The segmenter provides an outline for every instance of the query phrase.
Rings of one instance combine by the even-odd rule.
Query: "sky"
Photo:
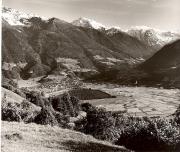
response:
[[[4,6],[16,9],[20,11],[29,12],[37,14],[41,16],[50,17],[56,17],[64,20],[70,22],[80,17],[84,17],[92,19],[109,27],[114,26],[118,26],[124,29],[127,29],[134,26],[147,26],[160,29],[161,30],[180,31],[180,0],[3,0],[3,4]]]

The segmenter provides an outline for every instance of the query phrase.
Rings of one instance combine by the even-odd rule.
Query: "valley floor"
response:
[[[151,116],[149,117],[158,116],[167,116],[174,113],[179,105],[180,103],[180,90],[176,89],[151,88],[145,87],[122,87],[111,85],[103,85],[87,84],[86,86],[87,88],[98,89],[106,92],[116,96],[116,98],[90,100],[82,101],[84,102],[88,102],[96,106],[103,107],[107,109],[109,111],[127,111],[128,116],[129,115],[138,116]]]
[[[148,116],[152,117],[157,116],[168,116],[174,113],[179,105],[180,103],[180,90],[178,89],[165,89],[161,88],[143,87],[136,87],[122,86],[111,84],[101,84],[83,83],[82,87],[101,90],[110,94],[116,96],[116,98],[101,99],[89,100],[81,101],[84,102],[88,102],[96,106],[105,108],[109,111],[126,111],[128,115],[135,116]],[[46,88],[45,86],[39,87],[37,87],[41,84],[38,84],[37,80],[41,79],[40,78],[24,81],[22,80],[18,83],[20,87],[31,87],[31,90],[40,90],[45,92],[45,96],[50,96],[62,94],[70,89],[72,89],[65,86],[61,85],[60,80],[63,78],[59,77],[55,77],[55,81],[56,80],[58,85],[62,86],[62,88],[58,89],[59,90],[55,89],[54,88],[50,81],[49,86],[51,86],[52,87]]]

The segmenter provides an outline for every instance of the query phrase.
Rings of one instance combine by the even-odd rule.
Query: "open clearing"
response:
[[[79,132],[71,131],[73,130],[63,129],[58,127],[54,127],[34,124],[27,124],[15,122],[8,122],[2,121],[1,144],[1,148],[2,152],[125,152],[129,151],[120,146],[116,146],[111,144],[107,142],[101,141],[96,139],[91,136],[83,134]]]
[[[128,116],[129,115],[138,116],[166,116],[170,115],[175,112],[180,103],[180,90],[178,89],[168,89],[158,88],[138,87],[127,87],[108,85],[101,85],[87,84],[86,87],[89,88],[95,89],[99,89],[106,92],[116,96],[118,98],[99,99],[82,101],[84,102],[88,102],[96,106],[105,108],[109,111],[127,111]]]

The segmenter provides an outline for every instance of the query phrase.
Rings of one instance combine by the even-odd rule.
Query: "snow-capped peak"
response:
[[[157,46],[158,49],[166,44],[170,43],[178,39],[180,39],[180,34],[170,31],[165,31],[154,28],[149,27],[145,26],[134,26],[136,27],[132,27],[128,30],[127,31],[128,34],[139,39],[141,41],[142,41],[151,46]]]
[[[127,30],[144,30],[142,31],[150,30],[154,30],[159,32],[163,32],[161,30],[150,27],[146,26],[131,26],[133,27],[129,27],[131,28]]]
[[[171,34],[180,34],[180,33],[176,31],[170,30],[164,31],[166,30],[161,30],[159,29],[146,26],[134,26],[130,27],[127,31],[126,29],[127,32],[133,30],[139,30],[140,32],[140,30],[145,32],[146,31],[155,31],[153,32],[160,34],[164,33],[168,34],[166,33]]]
[[[99,30],[100,29],[107,29],[107,27],[106,27],[100,23],[97,22],[91,19],[86,18],[82,18],[82,17],[78,19],[73,21],[72,24],[76,26],[84,27],[91,28]]]
[[[113,26],[115,27],[110,27],[110,28],[106,30],[106,33],[109,35],[113,35],[120,32],[125,32],[123,29],[117,26]]]
[[[9,23],[11,25],[25,25],[25,23],[27,20],[28,19],[34,17],[39,17],[38,15],[33,14],[29,13],[29,14],[19,11],[15,10],[15,9],[3,7],[2,10],[2,19],[3,19]],[[41,17],[41,18],[45,20],[46,19],[45,17]]]

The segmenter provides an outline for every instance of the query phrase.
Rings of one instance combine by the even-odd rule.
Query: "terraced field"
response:
[[[87,84],[86,86],[90,88],[99,89],[117,97],[118,98],[99,99],[82,101],[84,102],[88,102],[96,106],[103,107],[110,111],[127,111],[128,116],[129,115],[138,116],[167,116],[175,112],[176,109],[180,103],[180,90],[176,89],[169,89],[157,88],[137,87],[124,87],[108,85],[97,85]]]

